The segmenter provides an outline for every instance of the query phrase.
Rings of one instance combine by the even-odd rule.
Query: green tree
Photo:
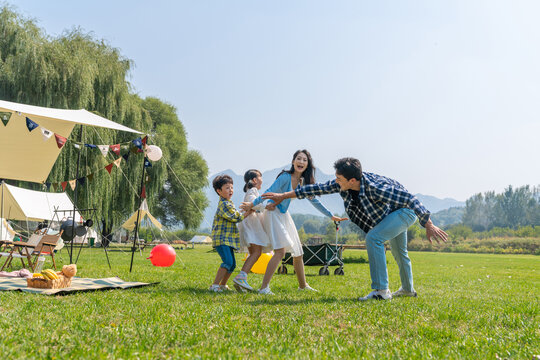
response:
[[[49,37],[31,20],[25,19],[5,5],[0,10],[0,98],[5,100],[48,107],[77,109],[84,108],[114,121],[150,134],[149,143],[155,143],[163,148],[164,158],[148,169],[148,180],[145,184],[150,208],[156,208],[166,224],[181,223],[187,228],[196,228],[203,218],[198,209],[203,210],[207,203],[201,188],[206,184],[207,166],[201,155],[196,152],[187,150],[186,135],[173,107],[154,98],[142,99],[131,90],[131,86],[127,79],[133,62],[121,55],[119,50],[79,29],[69,31],[56,38]],[[136,209],[140,201],[140,181],[142,174],[142,155],[131,157],[118,171],[113,171],[110,176],[104,171],[95,174],[94,181],[78,188],[77,207],[82,208],[96,208],[98,218],[103,220],[105,234]],[[115,156],[109,153],[105,159],[99,151],[65,145],[47,181],[54,182],[74,179],[76,175],[76,160],[80,151],[81,159],[80,177],[95,172],[114,160]],[[93,144],[112,144],[128,142],[134,138],[133,134],[76,126],[70,138]],[[178,186],[171,169],[176,172],[185,189]],[[22,184],[29,188],[37,188],[36,184]],[[186,197],[188,191],[196,205]],[[176,195],[179,201],[171,200]]]

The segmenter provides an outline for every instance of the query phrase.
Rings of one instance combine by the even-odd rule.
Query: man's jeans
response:
[[[369,260],[370,272],[372,282],[371,287],[378,290],[389,289],[387,268],[384,244],[389,239],[392,253],[398,265],[400,274],[402,288],[407,291],[414,291],[412,270],[410,258],[408,257],[407,244],[407,230],[417,219],[415,212],[407,208],[403,208],[395,211],[386,216],[383,220],[368,232],[366,236],[366,242]]]

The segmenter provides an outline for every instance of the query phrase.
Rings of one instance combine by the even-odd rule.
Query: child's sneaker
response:
[[[383,290],[375,290],[369,293],[367,296],[358,298],[360,301],[373,300],[371,299],[380,300],[388,300],[392,299],[392,295],[389,289],[385,289]]]
[[[253,291],[254,289],[248,284],[247,279],[243,278],[239,278],[239,276],[236,276],[233,280],[234,285],[238,292],[239,291],[240,292]]]
[[[299,286],[298,290],[301,291],[306,291],[317,292],[319,291],[311,287],[307,284],[306,285],[304,288],[300,288]]]
[[[220,286],[221,285],[212,284],[209,289],[212,292],[221,292],[223,291]]]
[[[264,295],[274,295],[274,293],[269,289],[271,288],[267,287],[266,288],[258,290],[258,293]]]
[[[410,291],[404,290],[401,286],[396,292],[392,293],[392,297],[417,297],[417,295],[416,291]]]
[[[227,286],[229,285],[219,285],[219,286],[222,291],[223,292],[227,291],[231,291],[233,290],[229,287]]]

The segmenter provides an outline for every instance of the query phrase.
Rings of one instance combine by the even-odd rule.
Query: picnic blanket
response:
[[[88,291],[114,289],[123,289],[139,287],[157,284],[157,283],[130,282],[126,282],[117,277],[105,278],[98,279],[73,277],[70,287],[58,289],[45,289],[31,288],[27,287],[27,281],[23,278],[0,278],[0,291],[20,291],[48,295],[62,295],[74,292],[83,291]]]

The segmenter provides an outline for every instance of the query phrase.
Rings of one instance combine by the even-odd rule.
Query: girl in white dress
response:
[[[295,225],[288,211],[290,203],[290,199],[286,199],[279,204],[274,206],[275,210],[265,212],[264,221],[264,228],[269,237],[274,250],[274,254],[268,264],[259,293],[264,294],[272,294],[268,285],[279,264],[287,251],[291,251],[293,258],[293,263],[299,286],[299,290],[307,290],[316,291],[307,284],[304,270],[302,245],[299,238]],[[290,170],[285,170],[281,172],[269,189],[264,192],[282,193],[290,191],[299,186],[315,183],[314,174],[315,170],[310,153],[306,150],[298,150],[294,154]],[[310,201],[322,214],[337,221],[342,219],[334,216],[331,212],[315,198],[311,198]],[[245,202],[240,206],[243,210],[248,211],[253,207],[262,203],[263,199],[259,197],[250,202]]]
[[[248,273],[259,258],[262,252],[268,252],[272,250],[269,239],[263,228],[263,216],[264,205],[262,202],[252,208],[252,213],[243,220],[238,226],[240,237],[240,247],[241,251],[247,251],[249,254],[239,274],[233,280],[235,288],[240,292],[254,291],[247,281]],[[244,175],[245,185],[243,189],[245,193],[244,202],[252,202],[259,197],[259,191],[262,185],[262,175],[260,171],[251,168]]]

